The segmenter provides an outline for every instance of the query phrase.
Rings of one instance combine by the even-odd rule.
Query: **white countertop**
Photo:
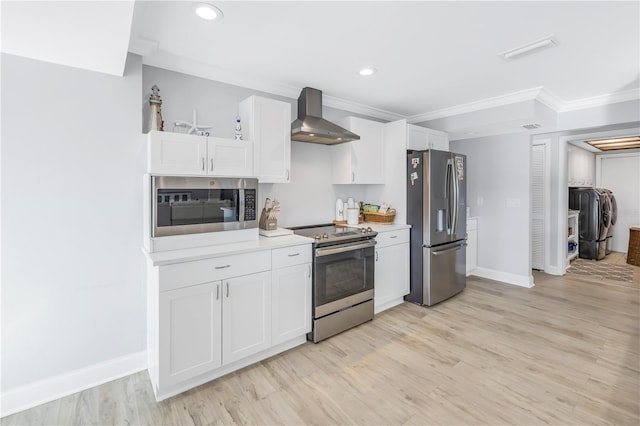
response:
[[[268,237],[260,236],[258,240],[247,241],[229,244],[225,244],[178,250],[165,251],[150,253],[143,249],[144,254],[152,261],[154,266],[166,265],[170,264],[238,254],[284,247],[313,243],[313,239],[297,235],[284,235],[286,236]]]
[[[382,232],[393,231],[404,229],[410,229],[412,225],[402,224],[397,224],[395,223],[387,224],[364,222],[357,225],[344,225],[349,226],[362,228],[371,227],[374,231],[378,232]]]

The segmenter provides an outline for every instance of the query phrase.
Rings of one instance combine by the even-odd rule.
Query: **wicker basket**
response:
[[[365,218],[367,222],[385,224],[393,224],[396,214],[396,212],[383,214],[379,213],[368,212],[364,212]]]

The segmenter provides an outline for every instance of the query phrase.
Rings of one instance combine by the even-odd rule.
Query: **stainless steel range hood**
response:
[[[322,118],[322,91],[307,87],[302,90],[298,100],[298,119],[292,122],[292,128],[291,139],[297,141],[330,145],[359,140],[359,136],[341,127]]]

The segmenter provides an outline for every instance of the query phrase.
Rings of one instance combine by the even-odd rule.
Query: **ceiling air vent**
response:
[[[537,123],[529,123],[531,124],[526,124],[522,126],[524,128],[528,130],[531,130],[536,129],[541,127],[541,124]]]

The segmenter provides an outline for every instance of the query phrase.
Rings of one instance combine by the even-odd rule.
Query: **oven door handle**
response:
[[[319,248],[315,250],[315,256],[318,257],[331,255],[336,254],[368,248],[376,246],[376,240],[372,239],[365,242],[360,242],[336,246],[325,248]]]

